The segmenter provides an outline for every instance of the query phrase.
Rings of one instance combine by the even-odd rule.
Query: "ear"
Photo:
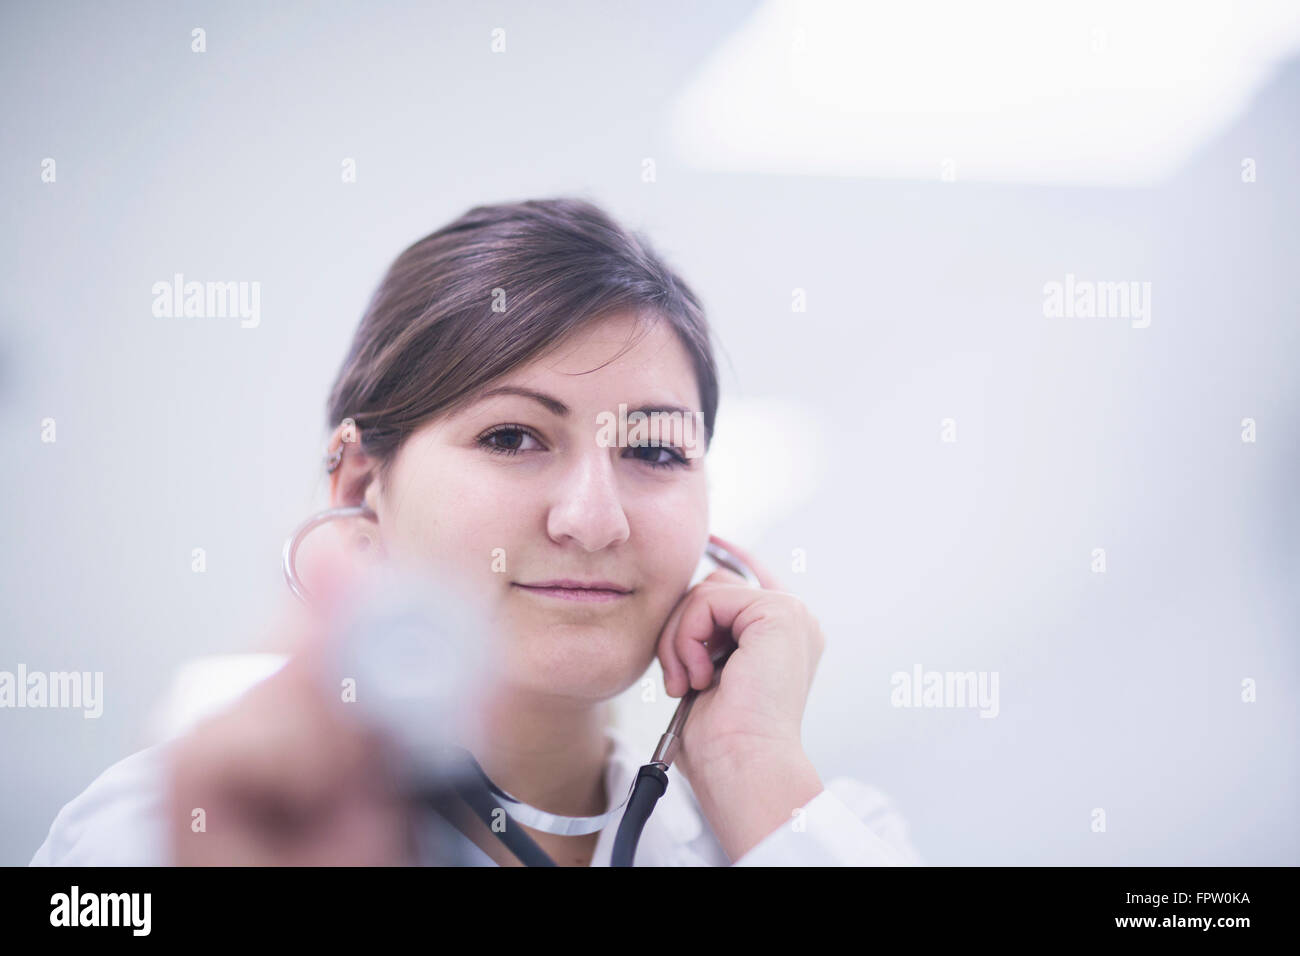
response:
[[[328,454],[342,453],[340,464],[330,475],[330,507],[364,504],[366,489],[375,474],[377,462],[362,451],[360,428],[350,419],[345,419],[334,431],[327,446]]]

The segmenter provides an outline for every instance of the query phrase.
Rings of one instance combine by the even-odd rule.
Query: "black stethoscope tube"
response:
[[[557,866],[551,857],[507,814],[505,829],[494,829],[494,812],[504,812],[486,786],[477,776],[462,776],[435,790],[424,790],[419,803],[437,813],[473,843],[471,836],[461,824],[456,811],[466,808],[492,832],[524,866]],[[463,807],[456,807],[449,799],[453,793],[462,803]]]
[[[668,783],[668,776],[658,764],[652,763],[641,767],[618,828],[611,858],[611,867],[632,867],[642,831],[655,806],[666,790]]]

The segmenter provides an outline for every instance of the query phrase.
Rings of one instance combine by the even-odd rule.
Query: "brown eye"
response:
[[[492,434],[489,438],[494,441],[495,447],[512,450],[517,450],[522,445],[523,439],[523,433],[516,430],[504,430]]]
[[[526,429],[520,426],[507,425],[496,428],[478,438],[478,443],[487,450],[494,453],[512,455],[525,450],[535,450],[525,447],[525,442],[532,441],[540,447],[540,442]]]
[[[678,451],[662,446],[640,446],[629,449],[635,454],[633,456],[653,467],[658,468],[689,467],[689,462]],[[644,456],[635,453],[646,453]]]

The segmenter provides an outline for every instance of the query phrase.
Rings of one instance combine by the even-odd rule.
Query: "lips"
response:
[[[537,588],[555,588],[571,590],[593,590],[612,591],[620,593],[630,593],[630,589],[609,581],[582,581],[574,579],[557,579],[545,581],[523,584],[519,586]]]
[[[580,581],[573,579],[558,579],[556,580],[524,584],[516,582],[512,585],[525,592],[543,598],[590,603],[605,603],[624,599],[631,594],[631,590],[612,582],[602,581]]]

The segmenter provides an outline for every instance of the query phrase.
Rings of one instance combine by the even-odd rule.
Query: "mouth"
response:
[[[567,579],[525,584],[513,581],[511,586],[543,598],[591,603],[608,603],[629,597],[634,591],[611,582],[602,581],[586,582]]]

